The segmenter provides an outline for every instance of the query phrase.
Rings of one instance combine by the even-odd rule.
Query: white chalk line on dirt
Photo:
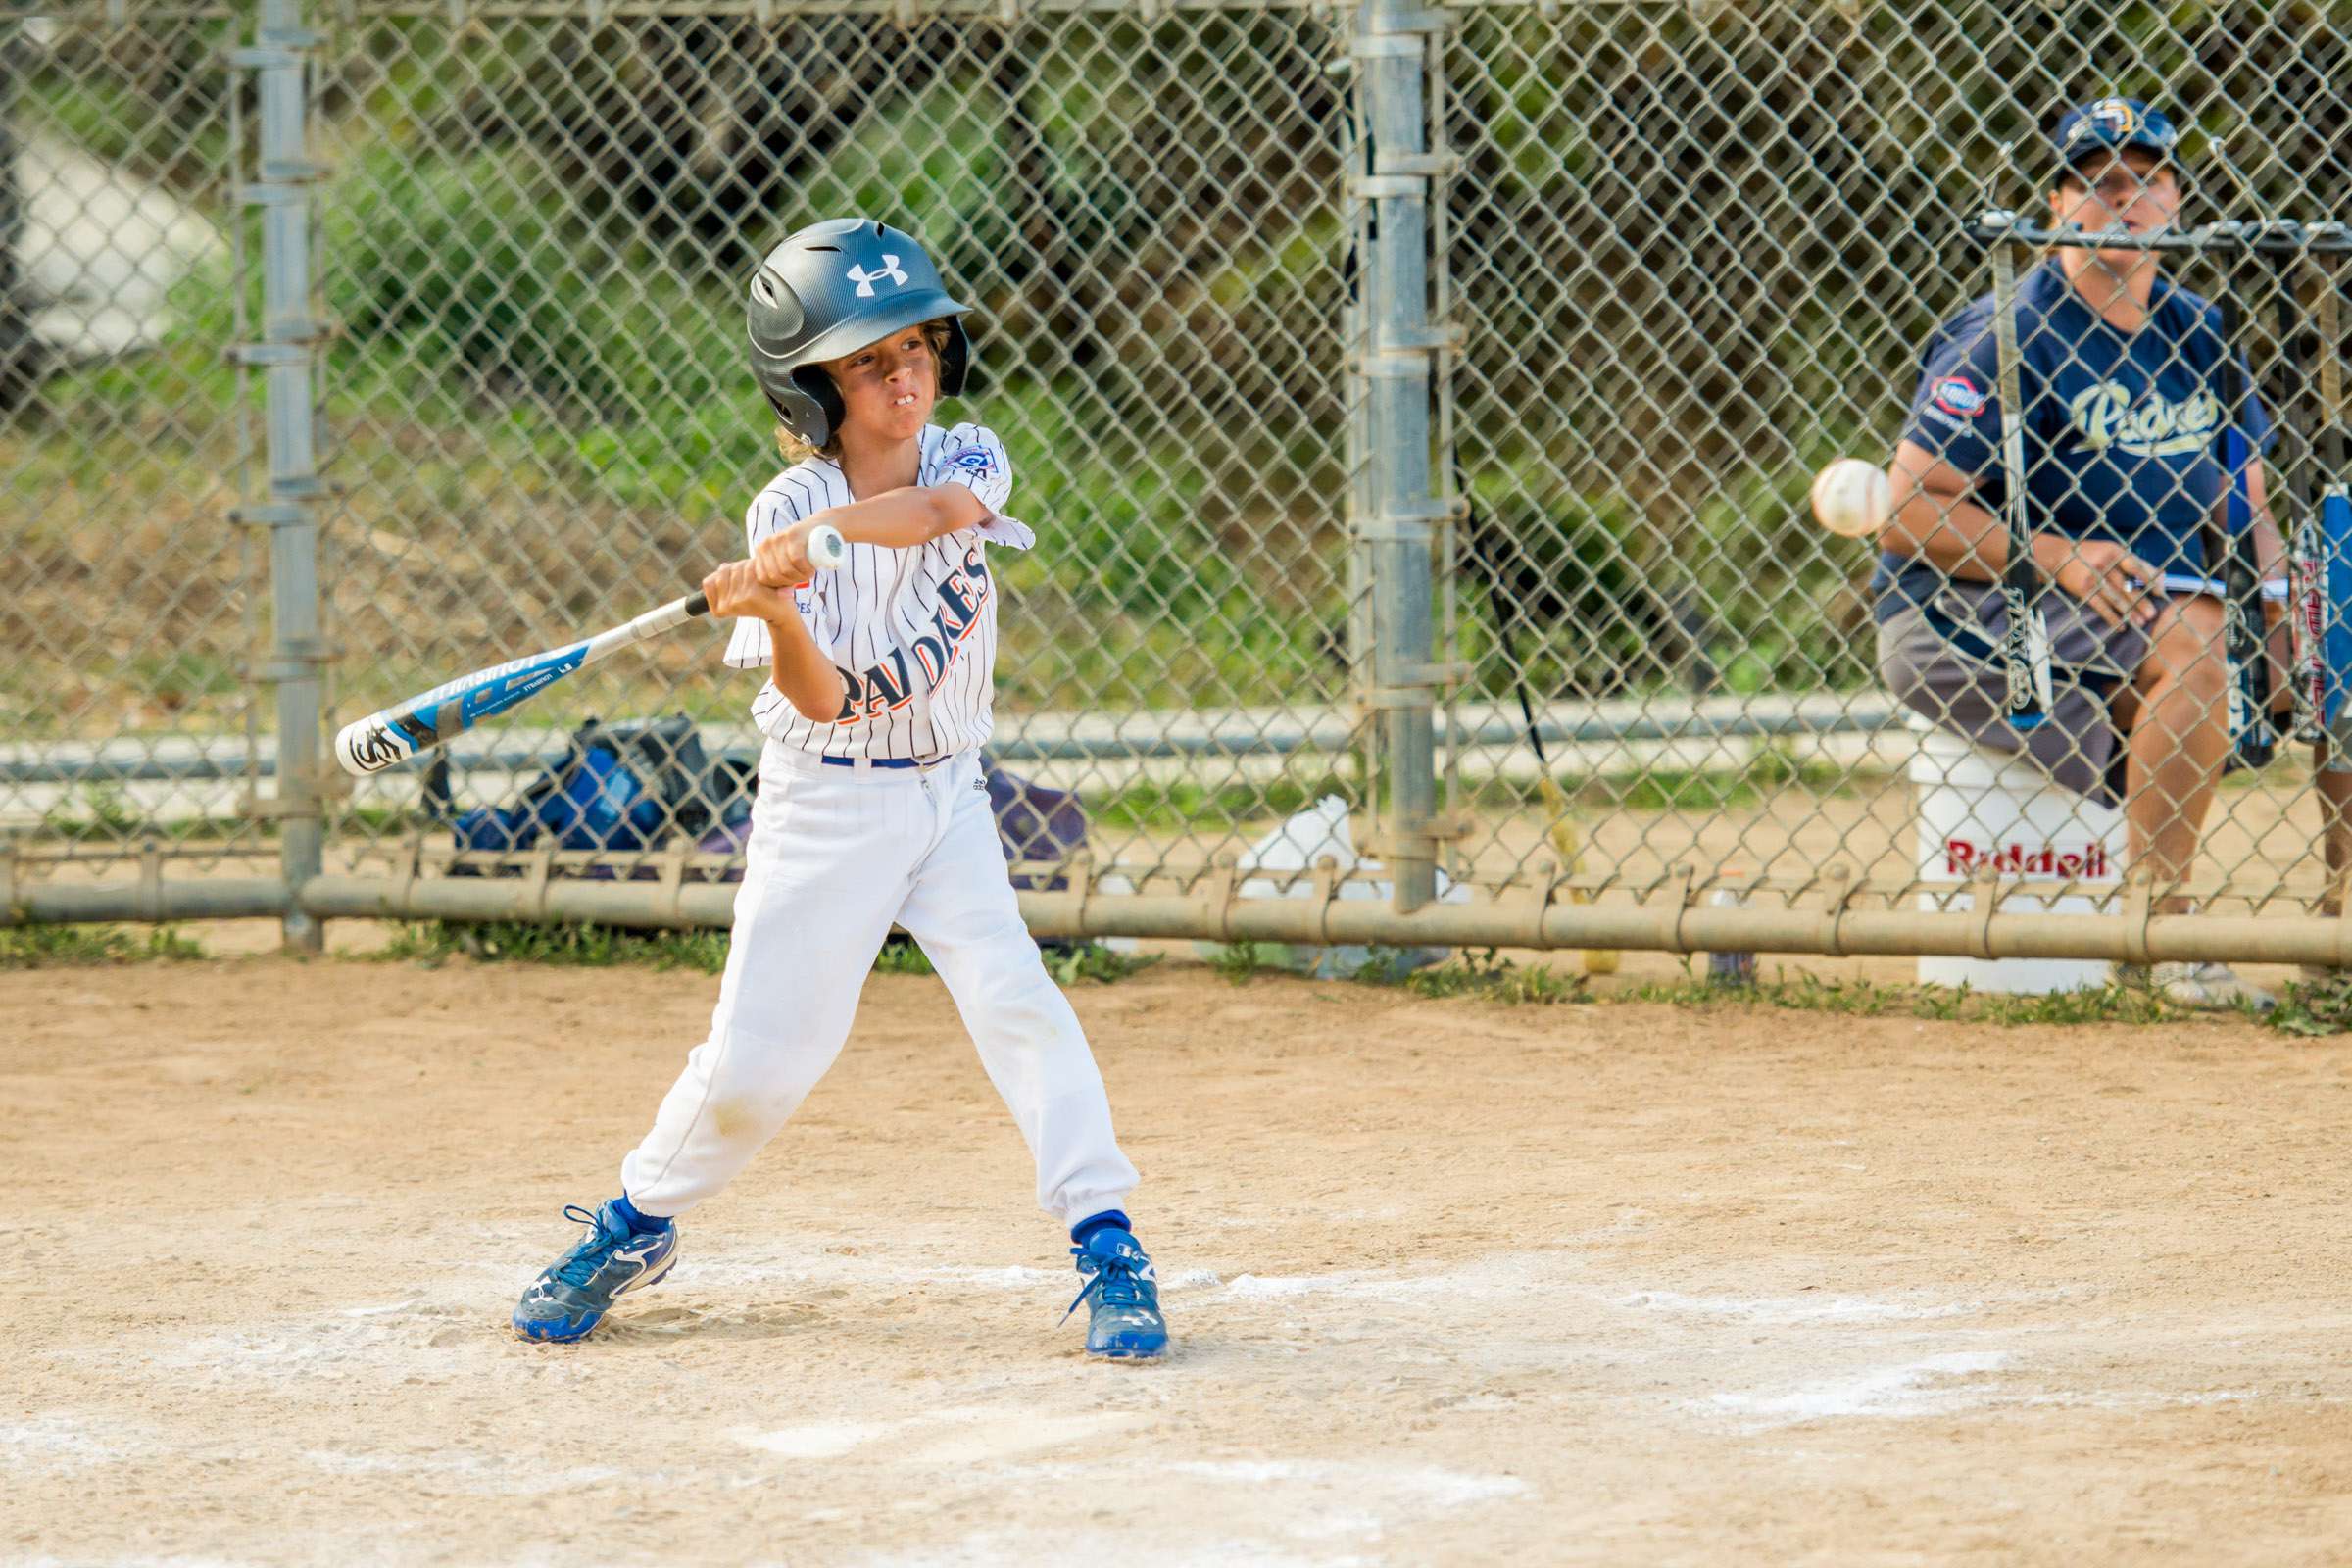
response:
[[[458,1490],[491,1495],[515,1496],[541,1495],[624,1479],[632,1472],[610,1466],[576,1466],[558,1469],[542,1468],[539,1454],[513,1453],[487,1456],[466,1452],[418,1454],[362,1453],[331,1449],[312,1449],[302,1454],[305,1462],[329,1473],[346,1476],[388,1475],[406,1478],[431,1477]]]
[[[1640,1291],[1607,1302],[1620,1308],[1722,1317],[1762,1324],[1847,1323],[1927,1320],[1974,1315],[1985,1309],[1980,1301],[1930,1303],[1887,1301],[1842,1296],[1749,1298],[1687,1296],[1674,1291]]]
[[[47,1412],[24,1420],[0,1423],[0,1467],[15,1475],[57,1474],[142,1458],[152,1451],[152,1444],[131,1444],[121,1431],[98,1431],[86,1418],[68,1412]]]
[[[888,1440],[905,1446],[892,1457],[913,1464],[963,1465],[1015,1457],[1089,1439],[1129,1431],[1150,1424],[1149,1415],[1117,1412],[1053,1414],[1016,1406],[944,1408],[891,1421],[808,1423],[771,1431],[738,1430],[735,1441],[764,1452],[804,1459],[836,1458]]]
[[[1112,1496],[1148,1478],[1163,1494],[1176,1487],[1183,1500],[1157,1506],[1151,1544],[1140,1546],[1134,1535],[1102,1536],[1101,1551],[1088,1550],[1083,1531],[996,1527],[909,1550],[857,1559],[872,1568],[917,1564],[957,1564],[972,1568],[1033,1568],[1038,1560],[1075,1558],[1138,1564],[1237,1564],[1262,1568],[1342,1568],[1385,1562],[1383,1555],[1362,1555],[1391,1530],[1423,1524],[1469,1509],[1533,1497],[1529,1484],[1514,1476],[1464,1472],[1425,1465],[1296,1459],[1196,1460],[1150,1464],[1126,1458],[1098,1463],[1033,1463],[1006,1468],[1002,1475],[1033,1494],[1052,1495],[1054,1486]],[[1232,1534],[1233,1489],[1246,1489],[1250,1507],[1262,1521],[1249,1538]]]
[[[1612,1314],[1655,1322],[1681,1353],[1720,1357],[1715,1392],[1678,1401],[1685,1414],[1757,1428],[1823,1420],[1901,1418],[2005,1404],[2145,1408],[2257,1396],[2205,1391],[2121,1390],[2071,1393],[1991,1381],[1990,1374],[2019,1365],[2016,1340],[2052,1333],[2051,1325],[2011,1324],[1949,1333],[1931,1329],[1855,1341],[1856,1331],[1943,1322],[2018,1306],[2030,1298],[1936,1300],[1915,1292],[1896,1299],[1832,1293],[1757,1297],[1692,1294],[1663,1289],[1593,1291],[1584,1252],[1523,1250],[1424,1273],[1348,1268],[1302,1275],[1239,1274],[1227,1281],[1211,1268],[1186,1269],[1164,1282],[1181,1349],[1188,1326],[1199,1326],[1203,1343],[1272,1307],[1336,1298],[1359,1306],[1351,1337],[1385,1332],[1380,1307],[1408,1324],[1492,1303],[1570,1297]],[[517,1351],[504,1332],[505,1302],[465,1282],[485,1272],[521,1273],[487,1261],[447,1268],[432,1295],[348,1304],[322,1317],[229,1327],[141,1358],[150,1369],[191,1371],[214,1381],[473,1377]],[[890,1439],[900,1460],[941,1464],[979,1462],[1043,1451],[1134,1425],[1136,1418],[1054,1416],[982,1409],[881,1422],[837,1420],[737,1435],[746,1446],[785,1458],[835,1459]],[[720,1293],[760,1285],[1040,1293],[1057,1298],[1067,1279],[1059,1271],[1028,1266],[930,1265],[910,1270],[895,1249],[881,1255],[828,1251],[714,1256],[679,1266],[682,1282],[650,1310],[659,1317],[701,1285]],[[0,1450],[50,1471],[127,1458],[103,1436],[53,1423],[0,1429]],[[1783,1361],[1792,1350],[1821,1366],[1821,1377],[1745,1382],[1739,1361]],[[1568,1314],[1556,1339],[1639,1348],[1625,1328]],[[1794,1338],[1716,1346],[1715,1322],[1790,1331]],[[558,1354],[534,1356],[528,1375],[570,1381],[587,1370]],[[689,1343],[699,1324],[690,1310],[681,1321],[647,1322],[632,1332],[672,1333]],[[400,1461],[347,1455],[353,1473]],[[1811,1329],[1843,1331],[1847,1338],[1817,1348]],[[554,1489],[593,1482],[581,1475],[553,1481]],[[1901,1359],[1867,1365],[1902,1343]],[[486,1478],[459,1467],[450,1479]]]
[[[1705,1404],[1715,1410],[1752,1418],[1752,1424],[1775,1425],[1840,1417],[1889,1417],[1939,1413],[1959,1405],[1982,1400],[1983,1394],[1960,1381],[2006,1368],[2014,1358],[2005,1352],[1966,1351],[1933,1355],[1905,1364],[1871,1368],[1859,1373],[1813,1381],[1773,1394],[1718,1392]]]
[[[1955,1351],[1778,1388],[1773,1392],[1719,1392],[1689,1406],[1708,1414],[1733,1417],[1743,1430],[1754,1431],[1817,1421],[1844,1419],[1910,1419],[2003,1407],[2028,1407],[2149,1411],[2246,1401],[2263,1397],[2260,1390],[2179,1391],[2139,1390],[2021,1391],[1981,1380],[2018,1367],[2019,1357],[2001,1351]]]
[[[465,1286],[451,1274],[480,1275],[490,1264],[468,1264],[444,1273],[444,1289],[424,1296],[348,1305],[318,1319],[282,1319],[269,1326],[227,1325],[148,1358],[153,1367],[224,1376],[299,1379],[416,1371],[419,1357],[434,1376],[451,1373],[451,1350],[505,1351],[505,1298]],[[1186,1308],[1219,1320],[1236,1307],[1326,1297],[1425,1311],[1559,1295],[1586,1266],[1579,1253],[1523,1250],[1456,1268],[1419,1274],[1348,1269],[1294,1277],[1243,1273],[1227,1281],[1210,1269],[1188,1269],[1162,1282],[1181,1337]],[[925,1289],[1028,1293],[1056,1298],[1070,1278],[1057,1271],[1022,1265],[907,1267],[899,1259],[815,1252],[792,1256],[685,1258],[659,1298],[623,1306],[612,1326],[625,1329],[635,1313],[670,1313],[704,1294],[762,1286]],[[1722,1317],[1764,1325],[1859,1324],[1956,1317],[1983,1310],[1978,1302],[1886,1301],[1851,1296],[1740,1298],[1651,1290],[1614,1296],[1577,1295],[1622,1310],[1677,1317]],[[690,1321],[641,1324],[643,1331],[692,1335]]]
[[[1307,1556],[1258,1541],[1208,1536],[1180,1546],[1141,1543],[1130,1533],[1065,1527],[1051,1532],[1014,1527],[974,1531],[957,1541],[930,1543],[912,1550],[880,1552],[841,1560],[859,1568],[1035,1568],[1041,1561],[1114,1562],[1125,1568],[1200,1568],[1206,1563],[1221,1568],[1387,1568],[1383,1557],[1319,1551]]]

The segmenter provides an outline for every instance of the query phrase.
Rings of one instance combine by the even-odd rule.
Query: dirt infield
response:
[[[1026,1157],[934,980],[877,976],[845,1059],[749,1177],[690,1220],[674,1275],[581,1348],[527,1348],[504,1330],[519,1286],[570,1238],[560,1205],[599,1198],[707,1014],[714,982],[696,974],[252,959],[0,974],[1,1141],[19,1177],[0,1231],[17,1288],[0,1428],[0,1554],[30,1561],[1036,1563],[2336,1561],[2352,1537],[2352,1223],[2340,1128],[2352,1106],[2352,1043],[2292,1044],[2234,1019],[2151,1029],[2018,1029],[1622,1004],[1517,1008],[1267,977],[1239,988],[1192,966],[1077,992],[1146,1185],[1135,1207],[1159,1260],[1179,1350],[1158,1367],[1088,1365],[1058,1314],[1075,1286],[1057,1234],[1029,1207]]]

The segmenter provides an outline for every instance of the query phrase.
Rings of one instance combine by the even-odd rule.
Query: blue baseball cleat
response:
[[[1089,1353],[1111,1359],[1142,1359],[1157,1356],[1166,1348],[1168,1334],[1159,1308],[1153,1264],[1129,1231],[1112,1224],[1094,1230],[1083,1245],[1072,1247],[1077,1269],[1086,1282],[1064,1315],[1064,1320],[1091,1298],[1091,1313],[1086,1345]]]
[[[513,1315],[513,1328],[523,1339],[545,1343],[571,1343],[586,1337],[602,1320],[619,1295],[656,1284],[674,1262],[679,1238],[675,1224],[649,1231],[633,1231],[614,1201],[608,1201],[593,1213],[577,1205],[566,1205],[564,1216],[590,1227],[590,1234],[558,1262],[540,1274],[523,1295]]]

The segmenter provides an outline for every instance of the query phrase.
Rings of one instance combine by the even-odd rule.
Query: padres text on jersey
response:
[[[754,699],[753,716],[763,734],[814,755],[927,760],[977,748],[993,727],[993,667],[997,636],[997,591],[985,554],[990,543],[1027,549],[1035,540],[1027,526],[1003,514],[1012,479],[1001,441],[984,426],[967,423],[949,428],[928,425],[922,433],[918,485],[960,484],[979,496],[992,514],[983,522],[906,551],[852,543],[844,564],[796,592],[795,605],[816,643],[842,673],[847,695],[842,711],[829,723],[806,719],[769,681]],[[816,457],[785,469],[747,508],[746,532],[752,545],[793,522],[854,501],[837,461]],[[765,669],[773,655],[764,623],[738,619],[725,656],[732,666]]]

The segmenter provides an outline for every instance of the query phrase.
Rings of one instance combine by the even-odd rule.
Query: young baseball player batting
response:
[[[768,672],[751,710],[765,738],[744,881],[735,903],[729,957],[710,1028],[621,1170],[621,1194],[595,1210],[565,1209],[589,1234],[525,1290],[512,1323],[528,1340],[570,1343],[590,1334],[621,1294],[657,1283],[676,1261],[678,1217],[721,1189],[781,1127],[832,1063],[849,1034],[862,981],[895,921],[915,937],[942,976],[1036,1160],[1038,1201],[1070,1229],[1092,1353],[1116,1359],[1155,1356],[1167,1344],[1152,1267],[1121,1207],[1139,1178],[1116,1143],[1103,1085],[1079,1023],[1020,920],[977,755],[991,732],[997,597],[988,547],[1029,548],[1031,530],[1004,514],[1012,480],[1001,441],[982,425],[932,425],[935,400],[961,392],[971,352],[962,316],[922,248],[907,234],[859,218],[822,222],[790,235],[763,260],[749,291],[751,366],[796,461],[757,495],[746,513],[751,554],[704,580],[711,614],[738,617],[726,662]],[[812,572],[807,539],[819,522],[839,528],[848,556],[837,571]]]

